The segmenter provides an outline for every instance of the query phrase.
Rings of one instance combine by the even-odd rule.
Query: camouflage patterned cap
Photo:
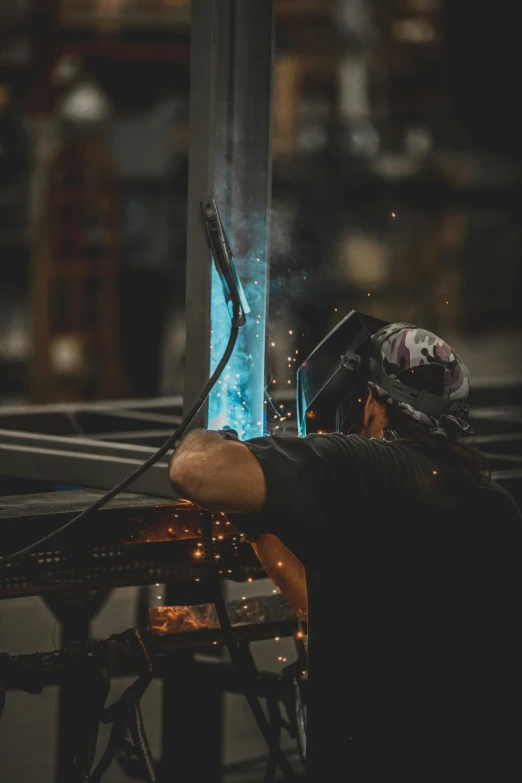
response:
[[[436,390],[427,389],[442,398],[456,403],[451,415],[447,414],[435,417],[419,410],[406,402],[394,399],[393,394],[383,389],[370,378],[369,386],[376,391],[380,398],[390,404],[395,403],[406,414],[429,425],[432,433],[446,436],[464,432],[471,435],[472,431],[467,419],[469,410],[466,402],[469,392],[469,372],[456,353],[445,341],[431,332],[407,323],[393,323],[384,327],[373,335],[372,340],[376,358],[380,363],[382,371],[388,378],[398,380],[409,386],[407,371],[424,366],[436,366],[442,368],[436,374],[439,382]]]

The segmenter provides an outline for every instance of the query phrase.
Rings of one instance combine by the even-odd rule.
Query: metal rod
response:
[[[154,448],[132,444],[116,443],[80,438],[63,437],[3,430],[0,433],[0,475],[21,478],[30,478],[34,477],[55,483],[100,489],[110,489],[125,478],[155,452]],[[161,460],[132,484],[129,491],[175,499],[176,495],[169,481],[166,460]]]
[[[191,10],[190,110],[190,131],[187,211],[187,259],[186,282],[186,354],[188,359],[185,371],[184,388],[184,413],[188,412],[207,380],[210,372],[210,336],[211,256],[202,222],[200,201],[211,197],[214,184],[214,124],[216,57],[216,22],[218,0],[193,0]],[[192,427],[204,426],[207,414],[205,405],[192,423]]]

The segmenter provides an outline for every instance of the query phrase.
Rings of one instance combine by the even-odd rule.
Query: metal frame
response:
[[[223,775],[219,757],[210,766],[208,754],[209,741],[220,734],[222,720],[209,727],[213,737],[201,737],[201,725],[208,721],[208,694],[220,703],[226,693],[242,693],[244,686],[241,676],[228,661],[212,662],[196,660],[195,653],[209,654],[222,649],[225,640],[221,629],[203,618],[197,607],[184,607],[184,611],[196,620],[193,631],[157,633],[152,622],[152,631],[129,631],[103,639],[88,639],[88,620],[104,602],[106,594],[100,593],[72,602],[76,617],[76,633],[72,636],[63,633],[59,650],[15,656],[0,654],[0,692],[21,691],[39,695],[46,686],[55,685],[59,688],[60,733],[58,737],[56,783],[78,783],[85,780],[85,767],[92,767],[94,759],[85,764],[85,755],[93,753],[100,721],[110,684],[115,678],[146,673],[164,682],[175,674],[183,691],[178,687],[172,708],[174,717],[184,717],[197,704],[201,711],[196,715],[190,747],[192,764],[181,777],[179,762],[169,766],[164,754],[154,762],[159,782],[175,780],[200,780],[196,770],[204,767],[207,773],[205,780],[218,782]],[[252,662],[251,690],[259,698],[265,698],[275,730],[282,725],[278,708],[270,710],[280,702],[287,705],[293,674],[289,666],[280,675],[257,671],[250,647],[251,642],[294,637],[300,655],[302,645],[298,641],[301,624],[290,606],[277,595],[249,599],[247,612],[237,605],[245,602],[228,602],[227,606],[233,619],[233,635],[245,658]],[[58,617],[72,606],[57,604],[47,596],[50,608],[56,608]],[[172,731],[171,743],[175,745],[179,737]],[[306,680],[301,685],[306,699]],[[94,716],[91,729],[87,716]],[[287,723],[290,736],[296,737]],[[167,611],[175,613],[174,607],[167,607]]]
[[[121,444],[78,437],[74,438],[4,430],[0,430],[0,472],[3,476],[15,478],[33,478],[58,484],[106,489],[110,489],[123,480],[155,453],[156,449],[132,444]],[[178,496],[171,487],[168,477],[167,459],[163,458],[129,486],[128,491],[174,499]]]
[[[30,480],[36,478],[47,482],[105,490],[111,489],[155,453],[157,449],[172,433],[181,420],[179,408],[181,400],[176,397],[144,402],[133,400],[87,404],[74,403],[62,405],[16,406],[0,409],[0,476]],[[168,482],[167,455],[130,486],[129,491],[145,495],[175,499],[176,495]],[[158,412],[159,408],[168,410],[171,406],[176,413]]]

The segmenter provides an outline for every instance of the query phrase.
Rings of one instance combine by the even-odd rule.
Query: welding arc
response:
[[[140,466],[118,484],[111,489],[87,508],[56,530],[25,548],[0,559],[0,564],[3,565],[32,552],[51,539],[69,529],[81,521],[89,514],[98,510],[124,490],[164,456],[181,438],[205,402],[210,392],[216,383],[228,362],[234,349],[238,336],[240,327],[232,324],[229,340],[225,351],[213,374],[207,382],[200,394],[179,426],[160,448]]]

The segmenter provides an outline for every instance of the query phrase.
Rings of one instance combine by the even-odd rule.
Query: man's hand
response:
[[[239,441],[239,436],[236,430],[232,428],[227,425],[225,425],[222,429],[214,431],[226,439]]]
[[[188,434],[174,452],[170,464],[169,475],[173,486],[179,496],[207,509],[233,513],[262,511],[266,503],[266,485],[263,472],[258,461],[245,444],[234,438],[225,438],[216,432],[201,429],[194,430]]]

